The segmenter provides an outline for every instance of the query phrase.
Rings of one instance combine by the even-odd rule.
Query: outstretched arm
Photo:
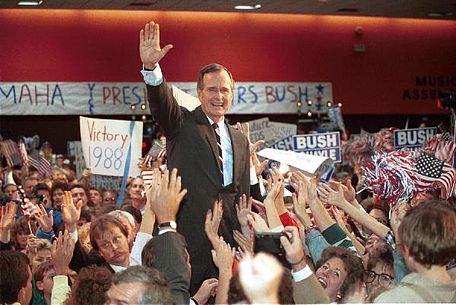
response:
[[[143,75],[147,90],[147,97],[151,113],[157,121],[168,139],[172,139],[180,130],[182,126],[182,112],[171,91],[167,85],[160,68],[159,62],[168,52],[172,47],[171,43],[162,48],[160,47],[160,29],[159,25],[152,21],[146,25],[140,32],[140,40],[139,47],[140,57],[143,64],[144,68],[141,72]]]

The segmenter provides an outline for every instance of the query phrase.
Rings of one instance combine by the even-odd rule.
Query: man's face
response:
[[[37,283],[37,287],[42,291],[44,295],[50,297],[52,293],[53,283],[53,278],[56,274],[54,269],[50,269],[44,273],[42,281],[38,281]]]
[[[215,122],[219,122],[223,116],[227,113],[231,106],[233,97],[232,82],[226,70],[217,72],[213,72],[205,74],[203,80],[203,88],[197,90],[203,112]]]
[[[102,198],[100,192],[97,190],[89,190],[90,198],[93,204],[97,205],[101,205],[102,201]]]
[[[6,186],[4,191],[6,195],[10,196],[8,197],[12,197],[17,193],[17,189],[18,189],[16,185],[12,184]]]
[[[32,274],[29,267],[28,269],[27,267],[28,277],[28,278],[26,286],[21,288],[20,292],[19,290],[19,295],[18,300],[21,305],[27,305],[30,303],[32,296]]]
[[[107,263],[115,265],[127,267],[129,260],[129,244],[127,238],[118,227],[114,225],[110,225],[107,230],[104,231],[101,236],[95,239],[98,249],[99,254],[104,258]]]
[[[142,294],[144,290],[144,286],[140,283],[119,283],[117,284],[112,284],[110,288],[106,293],[108,300],[106,303],[108,305],[115,305],[134,304],[138,304],[138,299]]]
[[[63,199],[64,192],[63,189],[55,189],[52,196],[52,200],[54,208],[60,210]]]
[[[73,200],[74,205],[75,204],[80,200],[82,200],[82,207],[86,206],[87,204],[87,196],[84,189],[82,188],[77,187],[72,189],[71,192]]]
[[[103,205],[114,205],[116,202],[116,195],[113,193],[109,191],[105,191],[103,194]]]
[[[35,271],[41,263],[45,262],[46,261],[50,261],[51,259],[51,250],[49,249],[40,249],[32,256],[34,257],[30,257],[32,269],[32,271]]]
[[[144,190],[144,183],[142,179],[140,178],[135,178],[131,183],[131,184],[128,191],[130,198],[138,199],[142,198],[142,193]]]
[[[26,181],[25,180],[24,187],[24,191],[27,197],[31,198],[32,196],[32,192],[33,188],[37,183],[38,185],[38,180],[34,179],[30,179]]]

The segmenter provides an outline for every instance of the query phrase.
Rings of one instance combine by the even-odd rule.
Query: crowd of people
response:
[[[226,124],[225,115],[231,105],[234,83],[231,73],[222,65],[210,64],[200,71],[197,90],[201,106],[192,112],[178,106],[171,94],[158,63],[172,48],[172,44],[161,48],[159,25],[151,21],[140,33],[140,52],[151,111],[159,123],[167,139],[166,164],[160,162],[142,163],[142,168],[154,164],[146,184],[142,176],[130,178],[121,204],[116,206],[119,190],[97,188],[92,183],[90,170],[78,178],[71,167],[58,162],[51,177],[44,177],[38,169],[26,163],[22,168],[4,167],[1,172],[2,192],[0,220],[0,304],[191,304],[195,305],[249,303],[253,304],[358,303],[456,303],[456,208],[454,200],[455,180],[449,181],[450,197],[441,199],[442,193],[434,185],[425,190],[413,191],[406,201],[392,202],[389,197],[366,191],[361,167],[338,166],[331,181],[326,183],[299,170],[281,171],[255,155],[260,142],[250,143],[248,125],[240,124],[235,128]]]

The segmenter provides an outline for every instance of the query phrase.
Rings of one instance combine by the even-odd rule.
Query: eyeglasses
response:
[[[364,276],[364,281],[367,283],[371,283],[375,281],[378,277],[378,280],[379,284],[385,287],[389,286],[394,279],[395,278],[385,273],[377,274],[376,272],[372,271],[365,271]]]

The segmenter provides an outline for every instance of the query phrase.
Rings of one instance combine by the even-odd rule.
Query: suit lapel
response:
[[[242,138],[237,130],[226,122],[225,122],[228,127],[228,131],[230,135],[232,145],[233,153],[233,182],[234,184],[237,180],[237,175],[238,175],[243,163],[242,159],[244,155],[242,151]]]

